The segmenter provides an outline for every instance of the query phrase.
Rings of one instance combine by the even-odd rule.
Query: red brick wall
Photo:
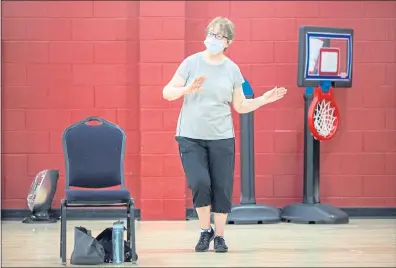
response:
[[[99,115],[122,126],[128,135],[125,169],[127,184],[136,199],[144,219],[184,219],[186,207],[191,207],[191,194],[187,191],[173,136],[181,101],[167,102],[162,99],[161,90],[183,58],[203,48],[204,29],[209,19],[219,15],[229,16],[236,25],[236,40],[229,52],[230,57],[238,63],[258,94],[275,85],[289,87],[289,93],[285,99],[256,112],[256,193],[258,202],[281,206],[301,199],[303,128],[302,98],[303,90],[296,87],[297,33],[299,25],[316,25],[355,28],[354,88],[335,90],[342,117],[340,133],[331,141],[323,143],[321,155],[321,192],[323,201],[342,206],[396,206],[396,4],[392,2],[239,2],[235,1],[207,2],[178,1],[172,2],[94,1],[56,2],[47,1],[15,2],[2,2],[3,73],[2,104],[2,156],[3,160],[2,199],[4,208],[25,208],[27,192],[33,176],[44,167],[61,169],[61,179],[55,202],[57,208],[63,194],[64,170],[60,133],[70,124],[89,115]],[[239,163],[237,163],[234,197],[234,203],[239,203]],[[238,116],[234,120],[238,127]]]

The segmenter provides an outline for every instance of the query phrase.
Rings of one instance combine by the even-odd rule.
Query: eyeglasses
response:
[[[221,34],[216,34],[212,32],[208,32],[207,35],[209,37],[214,37],[219,40],[220,40],[224,39],[222,38],[229,39]]]

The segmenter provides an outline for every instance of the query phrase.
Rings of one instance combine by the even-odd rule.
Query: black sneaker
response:
[[[207,231],[201,232],[199,241],[198,242],[195,248],[195,251],[198,252],[204,252],[208,251],[210,244],[210,243],[214,238],[215,234],[213,229],[211,227],[210,231]]]
[[[223,237],[216,236],[214,239],[214,251],[218,253],[224,253],[228,251],[228,248]]]

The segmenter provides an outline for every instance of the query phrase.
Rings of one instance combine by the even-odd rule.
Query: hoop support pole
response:
[[[240,136],[241,134],[240,146],[241,154],[240,152],[241,174],[241,204],[256,204],[255,193],[255,170],[254,147],[254,116],[253,111],[249,113],[240,115],[240,129],[241,127]],[[253,99],[255,95],[251,94],[246,96],[247,99]]]
[[[232,224],[251,224],[274,223],[280,222],[281,218],[281,212],[279,208],[256,203],[255,192],[255,171],[254,142],[254,112],[240,115],[240,142],[241,182],[241,192],[240,205],[233,206],[227,218],[227,223]],[[245,78],[245,82],[243,85],[244,96],[248,99],[253,99],[254,95],[253,90]]]
[[[313,97],[313,88],[306,88],[304,95],[304,153],[303,188],[303,203],[311,204],[315,204],[320,202],[319,194],[319,190],[320,152],[320,142],[313,137],[310,131],[308,124],[308,111],[312,101]]]

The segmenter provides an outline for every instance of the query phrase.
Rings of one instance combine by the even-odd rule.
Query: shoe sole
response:
[[[215,249],[214,252],[217,253],[224,253],[228,252],[228,249]]]

